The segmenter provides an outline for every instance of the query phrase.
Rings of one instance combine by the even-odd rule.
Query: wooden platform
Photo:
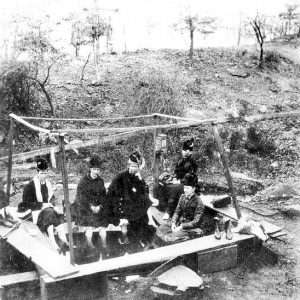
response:
[[[28,221],[23,223],[19,228],[13,231],[7,235],[6,241],[45,272],[54,278],[58,278],[70,275],[78,272],[77,267],[71,265],[67,259],[67,258],[60,255],[53,249],[47,238],[45,238],[36,226],[32,223]],[[4,237],[11,229],[0,225],[0,237]]]
[[[238,220],[236,212],[234,207],[230,205],[226,207],[222,208],[215,208],[211,203],[213,196],[202,196],[201,198],[205,206],[232,219],[237,221]],[[280,231],[285,227],[280,227],[263,220],[260,221],[260,222],[264,227],[267,234],[268,234],[276,233]],[[242,216],[248,216],[244,213],[242,213]]]

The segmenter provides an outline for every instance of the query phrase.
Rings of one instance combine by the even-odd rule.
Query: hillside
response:
[[[257,69],[257,53],[251,48],[236,49],[220,48],[196,49],[194,67],[190,68],[186,52],[166,49],[158,51],[141,50],[133,53],[125,53],[121,55],[102,55],[100,66],[100,80],[98,80],[92,59],[85,66],[86,58],[77,59],[67,58],[57,64],[51,76],[51,93],[58,117],[73,118],[107,118],[138,115],[156,112],[164,112],[180,116],[202,119],[227,116],[242,117],[259,114],[300,111],[300,78],[299,45],[290,46],[285,44],[277,43],[268,46],[267,60],[264,69]],[[215,275],[205,275],[206,290],[205,295],[210,299],[217,299],[226,292],[227,299],[241,298],[246,295],[251,299],[263,296],[265,300],[271,294],[275,297],[292,297],[296,292],[297,280],[286,282],[290,278],[295,278],[299,252],[296,247],[300,244],[296,220],[285,213],[288,205],[299,204],[300,186],[299,180],[300,170],[299,160],[300,148],[300,118],[277,119],[250,123],[241,119],[218,126],[228,155],[231,170],[262,181],[264,189],[247,194],[242,188],[238,192],[240,203],[248,204],[257,209],[271,209],[277,216],[267,219],[279,225],[284,225],[290,233],[288,242],[271,242],[268,246],[280,254],[279,265],[274,266],[269,259],[263,258],[253,266],[250,260],[232,272],[228,271]],[[115,173],[123,168],[127,158],[127,153],[138,146],[149,162],[145,172],[151,185],[152,143],[152,133],[145,133],[125,141],[86,149],[79,149],[79,155],[72,152],[68,153],[68,164],[71,182],[77,183],[80,175],[85,171],[85,158],[92,152],[98,152],[103,160],[103,176],[106,181],[110,180]],[[168,157],[172,164],[179,154],[182,140],[190,136],[195,136],[195,155],[200,165],[199,178],[213,186],[220,184],[223,172],[208,125],[203,127],[168,131]],[[119,285],[112,284],[113,299],[155,299],[146,293],[147,283],[132,285],[124,283]],[[54,145],[55,141],[46,141],[35,135],[31,135],[24,129],[18,127],[15,145],[16,152],[29,151],[44,145]],[[21,164],[14,167],[13,177],[16,193],[22,191],[22,181],[26,181],[35,172],[34,168],[23,170]],[[75,128],[74,124],[55,124],[45,121],[38,124],[43,127],[52,128],[66,127]],[[56,183],[60,182],[60,172],[55,170],[52,178]],[[93,122],[85,122],[81,127],[100,126]],[[69,139],[85,139],[83,135],[70,135]],[[126,122],[125,127],[135,124]],[[128,295],[123,294],[129,289]]]

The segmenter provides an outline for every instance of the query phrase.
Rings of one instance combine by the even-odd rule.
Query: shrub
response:
[[[266,51],[264,59],[267,67],[278,69],[277,68],[280,62],[280,56],[277,52],[273,51]]]
[[[178,76],[169,76],[164,74],[160,71],[153,69],[149,69],[145,73],[141,74],[135,78],[134,96],[135,100],[131,104],[131,112],[136,115],[149,114],[156,112],[171,115],[175,115],[180,116],[182,112],[182,107],[179,102],[180,98],[180,89],[182,85],[179,81]]]

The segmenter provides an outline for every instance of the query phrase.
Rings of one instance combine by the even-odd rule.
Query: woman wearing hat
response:
[[[63,213],[61,209],[55,206],[55,198],[53,192],[52,186],[49,180],[47,179],[48,175],[48,165],[46,159],[37,159],[37,174],[25,187],[23,193],[23,198],[21,203],[19,204],[18,209],[19,212],[23,212],[30,209],[34,212],[39,212],[37,219],[37,225],[41,231],[47,233],[53,246],[59,251],[61,250],[64,251],[69,245],[67,240],[63,222]],[[57,245],[54,235],[54,227],[56,230],[59,238],[61,242],[61,247]]]
[[[195,190],[198,183],[198,179],[196,175],[188,173],[184,177],[181,182],[182,182],[184,191],[180,198],[172,218],[168,223],[161,225],[158,229],[153,241],[153,246],[163,246],[169,244],[175,243],[181,241],[202,236],[202,230],[199,228],[202,216],[204,210],[204,206],[200,197],[195,194]]]
[[[104,185],[104,181],[99,175],[100,171],[101,163],[100,159],[96,156],[92,156],[89,163],[89,173],[83,176],[80,181],[77,187],[76,200],[75,200],[77,212],[77,216],[76,223],[81,226],[85,234],[88,246],[91,248],[95,248],[95,247],[92,241],[92,236],[95,229],[99,230],[99,234],[104,250],[107,248],[106,239],[106,228],[108,224],[107,220],[106,211],[106,190]]]
[[[163,220],[168,220],[173,214],[177,204],[180,197],[183,193],[183,186],[181,182],[185,175],[189,173],[192,174],[196,174],[197,170],[197,164],[193,157],[193,153],[194,139],[192,138],[187,140],[183,143],[182,150],[182,156],[177,162],[175,168],[173,177],[169,176],[169,178],[166,182],[161,176],[160,195],[162,199],[162,206],[165,206],[165,212],[163,216]]]
[[[128,243],[127,231],[134,240],[145,242],[150,234],[151,229],[149,227],[148,223],[149,221],[147,212],[149,207],[152,205],[157,205],[158,201],[149,194],[149,188],[140,173],[140,168],[142,168],[145,162],[140,153],[136,151],[129,155],[129,157],[127,169],[119,174],[113,179],[111,184],[108,189],[107,196],[109,208],[110,222],[114,225],[121,225],[122,235],[119,241],[121,243]]]

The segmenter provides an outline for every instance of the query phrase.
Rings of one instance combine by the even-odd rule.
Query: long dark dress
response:
[[[129,222],[129,234],[138,238],[148,235],[148,221],[147,210],[152,204],[149,198],[149,188],[143,179],[140,180],[136,175],[130,174],[128,170],[125,170],[117,175],[112,181],[107,193],[107,198],[109,207],[110,223],[118,225],[121,219],[127,219]]]
[[[77,187],[77,192],[76,197],[75,204],[77,211],[77,221],[78,225],[88,227],[96,227],[96,228],[101,226],[105,227],[109,224],[106,215],[107,211],[106,204],[106,191],[103,179],[98,175],[94,180],[89,174],[82,177]],[[93,213],[90,206],[100,206],[100,209],[98,213]]]
[[[181,184],[166,183],[162,182],[159,187],[158,193],[158,197],[160,201],[160,209],[168,213],[172,217],[180,197],[183,193],[183,185]],[[196,174],[197,170],[197,164],[192,155],[184,158],[179,159],[175,167],[174,173],[174,177],[178,180],[182,180],[187,173],[191,173]]]
[[[191,173],[196,174],[197,170],[197,164],[193,157],[191,156],[186,156],[188,157],[183,157],[177,161],[174,172],[175,179],[182,180],[187,173]]]
[[[32,179],[25,187],[23,193],[23,198],[21,203],[19,204],[18,209],[21,212],[30,209],[34,211],[42,209],[43,203],[49,203],[55,204],[55,200],[54,196],[49,200],[48,193],[48,189],[46,184],[41,184],[41,194],[44,202],[40,202],[37,200],[35,184]],[[42,232],[47,232],[47,228],[52,225],[55,227],[63,223],[63,216],[56,213],[56,211],[52,208],[45,208],[40,212],[38,216],[37,225]]]

